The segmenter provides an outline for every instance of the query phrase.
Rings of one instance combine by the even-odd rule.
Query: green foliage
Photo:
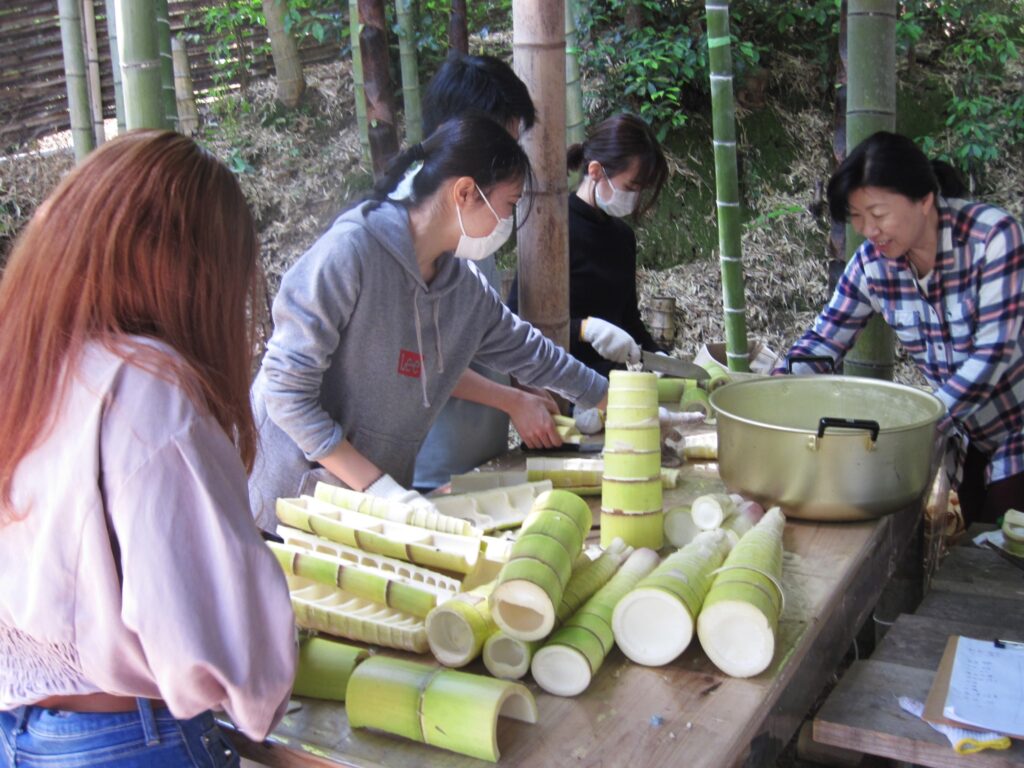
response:
[[[450,0],[418,0],[417,5],[417,53],[421,70],[432,73],[440,66],[448,52],[448,28],[451,5]],[[470,36],[477,35],[485,40],[495,32],[511,30],[512,22],[512,0],[488,0],[484,2],[469,0],[467,4],[467,26]],[[486,52],[492,55],[502,55],[490,46]],[[470,53],[474,53],[472,42],[470,40]]]

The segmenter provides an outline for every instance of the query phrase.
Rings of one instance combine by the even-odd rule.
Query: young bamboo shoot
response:
[[[689,543],[702,529],[697,527],[692,520],[690,506],[679,506],[666,511],[664,515],[664,537],[671,545],[680,548]]]
[[[731,497],[726,494],[708,494],[696,498],[691,505],[691,516],[695,525],[703,530],[710,530],[722,527],[725,520],[735,514],[736,506]]]

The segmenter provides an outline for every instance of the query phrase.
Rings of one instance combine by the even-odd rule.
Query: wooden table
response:
[[[1016,569],[990,550],[971,545],[954,547],[934,578],[931,589],[915,614],[900,614],[870,659],[855,663],[843,677],[814,720],[814,741],[936,768],[990,768],[1024,765],[1024,745],[1016,740],[1008,751],[984,751],[975,755],[957,755],[944,736],[919,719],[899,709],[897,696],[908,696],[925,701],[949,635],[1024,640],[1024,571]]]
[[[819,524],[792,520],[786,527],[783,583],[786,599],[774,661],[768,671],[752,679],[733,679],[719,672],[694,643],[677,661],[662,668],[647,668],[628,662],[617,648],[609,655],[587,692],[568,700],[546,694],[527,677],[525,681],[536,697],[540,721],[535,725],[500,719],[498,734],[502,766],[637,766],[680,765],[722,768],[733,765],[770,766],[797,729],[876,602],[919,518],[917,507],[870,522]],[[350,729],[343,705],[303,699],[301,709],[286,716],[268,740],[260,745],[237,738],[243,756],[271,766],[354,766],[477,767],[488,763],[374,732]],[[666,507],[686,503],[702,493],[723,489],[714,463],[684,466],[679,489],[666,492]],[[483,671],[479,663],[466,671]]]

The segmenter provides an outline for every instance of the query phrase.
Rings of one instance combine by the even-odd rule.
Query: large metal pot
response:
[[[814,520],[865,520],[895,511],[919,501],[930,482],[937,421],[945,414],[945,405],[932,394],[911,387],[873,379],[837,376],[780,376],[732,383],[713,392],[709,399],[717,415],[719,472],[728,489],[768,505],[779,504],[788,516]]]

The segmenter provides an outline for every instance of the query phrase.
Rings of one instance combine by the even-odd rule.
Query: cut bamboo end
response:
[[[522,678],[529,671],[532,658],[539,643],[520,640],[499,631],[490,636],[484,644],[482,655],[484,664],[489,673],[495,677],[502,679],[516,680]]]
[[[775,624],[766,616],[763,604],[760,608],[751,602],[752,598],[749,594],[738,600],[724,600],[712,603],[706,602],[697,620],[697,632],[703,649],[714,664],[725,673],[734,677],[744,678],[758,675],[767,669],[774,657],[775,645]]]
[[[535,681],[542,689],[551,694],[564,697],[577,696],[588,688],[592,679],[591,663],[583,652],[569,645],[549,644],[538,650],[534,655],[531,665],[531,672]],[[598,640],[594,637],[590,642],[600,648]]]
[[[638,587],[626,595],[618,604],[613,615],[613,626],[615,641],[626,656],[636,663],[648,666],[659,666],[669,663],[684,652],[692,640],[694,628],[693,618],[685,605],[676,597],[659,588]]]
[[[680,548],[689,543],[702,530],[693,523],[689,506],[679,506],[666,511],[664,515],[664,537],[671,545]]]
[[[503,582],[496,587],[491,599],[491,609],[492,617],[499,628],[510,636],[523,640],[538,640],[548,635],[554,626],[556,601],[551,594],[558,594],[560,602],[561,591],[553,572],[547,571],[552,575],[548,577],[531,573],[529,579],[511,579]],[[535,560],[528,563],[544,566]],[[537,582],[546,580],[544,587]]]
[[[714,418],[714,410],[711,405],[708,397],[708,393],[702,388],[687,388],[682,394],[679,402],[680,408],[683,412],[691,412],[702,413],[708,419]]]
[[[430,649],[437,660],[448,667],[462,667],[474,660],[480,653],[485,642],[498,628],[491,617],[486,595],[491,589],[486,588],[473,592],[461,594],[433,610],[427,617],[425,625]]]
[[[647,478],[623,480],[606,477],[602,483],[601,509],[611,511],[620,511],[624,513],[641,513],[661,511],[663,506],[663,489],[660,473]]]
[[[625,514],[602,509],[601,518],[601,547],[608,547],[617,537],[633,547],[659,550],[664,544],[664,515],[661,511],[639,514]]]
[[[307,637],[300,640],[299,646],[297,672],[293,690],[293,694],[314,698],[338,701],[344,701],[348,682],[355,667],[369,656],[367,650],[317,637]]]
[[[640,371],[628,371],[616,369],[610,372],[609,379],[609,389],[616,388],[639,389],[651,389],[657,392],[657,384],[658,378],[656,374],[652,372]]]
[[[632,451],[637,452],[660,451],[661,437],[660,428],[656,420],[654,425],[636,428],[606,427],[605,432],[605,450],[616,451]]]
[[[707,494],[694,499],[690,507],[692,521],[699,528],[703,530],[712,530],[721,527],[727,518],[735,514],[735,503],[728,494]]]
[[[593,517],[589,505],[576,494],[565,490],[556,489],[540,494],[536,499],[529,515],[521,527],[524,533],[529,532],[535,521],[545,512],[557,512],[568,516],[575,524],[580,536],[580,546],[575,548],[578,551],[593,525]]]

